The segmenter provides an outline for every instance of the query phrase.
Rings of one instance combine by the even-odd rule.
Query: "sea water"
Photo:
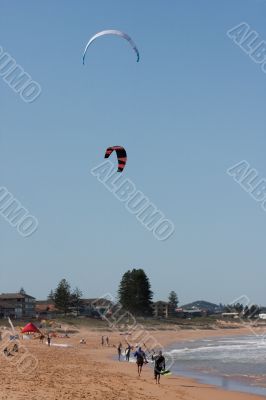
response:
[[[179,342],[168,349],[175,362],[171,369],[173,373],[198,379],[202,382],[219,386],[229,390],[233,390],[258,394],[266,396],[266,337],[257,335],[247,335],[249,336],[220,337],[216,337],[199,340],[194,340],[183,342]]]

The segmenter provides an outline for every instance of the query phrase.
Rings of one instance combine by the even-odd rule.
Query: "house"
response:
[[[183,312],[184,318],[189,318],[187,319],[194,317],[201,317],[206,314],[200,309],[192,308],[194,309],[183,309]]]
[[[6,317],[14,318],[16,317],[16,313],[19,311],[14,304],[12,304],[4,302],[0,302],[0,318],[8,318]]]
[[[154,317],[160,317],[167,318],[169,314],[169,303],[168,303],[164,301],[157,301],[152,304],[153,313]]]
[[[220,305],[203,300],[199,300],[188,304],[183,305],[182,308],[184,310],[201,310],[202,314],[205,315],[215,315],[220,314],[223,312],[223,308],[224,308],[220,303]]]
[[[110,315],[114,312],[114,304],[109,300],[105,298],[94,298],[92,299],[82,299],[80,300],[79,311],[79,315],[81,316],[94,317],[98,317]]]
[[[182,307],[178,307],[175,309],[175,313],[176,317],[181,318],[185,318],[184,314],[183,309]]]
[[[28,317],[30,318],[35,317],[36,312],[35,311],[35,305],[36,301],[35,298],[27,294],[23,291],[17,293],[4,293],[0,294],[0,302],[2,306],[0,313],[6,317],[11,316],[14,318],[21,318]]]
[[[56,307],[53,301],[49,300],[37,300],[36,303],[36,307],[35,309],[37,318],[51,318],[56,316],[56,315],[59,311]]]
[[[103,298],[99,299],[96,298],[92,299],[80,299],[78,306],[69,306],[68,313],[76,316],[91,317],[98,317],[110,315],[114,310],[114,304],[107,299]],[[54,318],[58,315],[63,313],[63,311],[57,308],[55,304],[52,300],[36,300],[36,317],[41,319]]]
[[[205,316],[207,315],[205,310],[201,310],[201,309],[195,307],[193,308],[188,308],[178,307],[180,308],[176,308],[175,313],[176,311],[176,316],[180,318],[185,318],[190,319],[193,317],[200,317]]]

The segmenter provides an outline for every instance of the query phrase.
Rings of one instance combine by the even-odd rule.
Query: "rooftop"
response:
[[[21,299],[28,298],[35,299],[35,298],[27,294],[15,293],[4,293],[0,294],[0,300],[7,299]]]

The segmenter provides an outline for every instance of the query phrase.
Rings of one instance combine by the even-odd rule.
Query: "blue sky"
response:
[[[21,286],[38,298],[44,298],[63,276],[82,290],[85,296],[94,297],[109,292],[115,294],[122,274],[129,268],[142,267],[149,276],[156,299],[166,299],[170,290],[177,290],[181,304],[198,298],[218,302],[230,302],[244,294],[254,302],[265,305],[266,212],[226,173],[227,168],[244,159],[266,179],[265,146],[265,97],[266,75],[226,34],[227,30],[244,21],[266,41],[265,13],[266,2],[259,0],[226,0],[222,1],[202,0],[66,1],[26,2],[2,0],[1,5],[0,44],[42,87],[41,97],[28,105],[0,78],[0,158],[1,186],[6,186],[39,221],[38,231],[29,238],[23,238],[1,216],[0,223],[1,252],[0,292],[17,291]],[[101,162],[106,148],[112,145],[123,145],[128,152],[128,163],[123,174],[134,182],[175,225],[175,234],[165,242],[158,242],[89,171]],[[90,36],[104,29],[119,29],[130,34],[140,50],[140,62],[136,63],[134,54],[126,42],[115,37],[99,38],[88,51],[85,68],[82,64],[82,52]]]

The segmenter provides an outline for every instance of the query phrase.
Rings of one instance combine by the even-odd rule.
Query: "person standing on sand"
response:
[[[156,380],[156,384],[160,384],[160,378],[162,369],[163,370],[165,370],[165,359],[163,355],[162,356],[162,351],[159,351],[159,354],[156,356],[152,356],[152,360],[153,359],[155,363],[154,364],[154,379]]]
[[[106,343],[108,347],[109,345],[109,337],[107,335],[106,339]]]
[[[144,351],[143,351],[140,346],[139,348],[134,354],[134,358],[135,356],[137,360],[136,361],[138,369],[138,374],[140,377],[142,370],[142,369],[144,362],[147,363],[146,355]]]
[[[122,346],[121,342],[120,342],[117,349],[118,351],[118,360],[121,361]]]
[[[125,350],[126,357],[126,361],[130,362],[129,361],[131,352],[131,348],[130,344],[127,343],[128,346],[127,347]]]
[[[104,345],[104,336],[102,336],[101,343],[103,347]]]
[[[49,348],[51,344],[51,339],[49,335],[49,333],[47,339],[48,344]]]

